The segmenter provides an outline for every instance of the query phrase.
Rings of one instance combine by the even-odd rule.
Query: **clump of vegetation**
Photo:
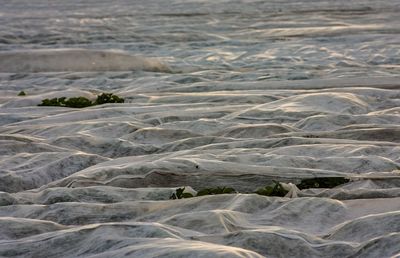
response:
[[[74,97],[72,98],[66,99],[64,102],[66,107],[81,108],[92,106],[93,104],[90,100],[84,97]]]
[[[185,192],[184,193],[185,187],[182,188],[180,188],[176,189],[175,193],[173,193],[170,197],[170,199],[178,199],[189,198],[194,197],[191,193]]]
[[[62,97],[60,98],[44,99],[41,104],[37,105],[40,106],[58,106],[62,107],[81,108],[88,107],[93,105],[92,101],[84,97],[75,97],[66,99],[66,97]]]
[[[273,184],[269,185],[266,186],[255,191],[256,194],[267,196],[277,196],[284,197],[288,192],[288,191],[284,189],[280,183],[276,181],[273,181]]]
[[[66,106],[63,103],[65,99],[65,97],[59,99],[58,98],[48,99],[44,99],[41,104],[38,104],[38,106]]]
[[[97,98],[95,102],[94,101],[94,105],[99,105],[109,103],[124,103],[124,99],[119,97],[120,96],[115,95],[111,93],[102,93],[101,95],[97,96]]]
[[[304,189],[313,188],[333,188],[339,185],[344,184],[351,180],[343,177],[322,177],[320,178],[313,178],[303,179],[300,183],[296,185],[300,190]],[[227,194],[237,193],[234,188],[228,187],[224,187],[208,188],[202,189],[198,191],[196,196],[190,193],[184,191],[186,187],[176,189],[176,192],[171,195],[170,199],[179,199],[195,197],[208,195]],[[268,196],[274,196],[283,197],[289,192],[282,186],[281,182],[273,181],[273,183],[262,188],[257,189],[254,193],[261,195]]]
[[[343,177],[319,177],[321,178],[316,178],[302,179],[300,183],[296,185],[300,190],[304,189],[313,188],[333,188],[339,185],[347,183],[351,180]]]
[[[26,96],[26,93],[24,91],[20,91],[17,96]]]
[[[236,193],[236,192],[233,188],[229,187],[228,187],[206,188],[198,191],[196,196],[193,195],[193,194],[186,192],[184,192],[185,188],[186,187],[180,188],[176,189],[175,193],[173,193],[170,197],[170,199],[179,199],[195,197],[207,195],[227,194]]]
[[[59,98],[45,99],[41,101],[43,102],[37,106],[57,106],[64,107],[79,108],[83,108],[91,106],[104,104],[109,103],[124,103],[124,99],[112,93],[103,93],[100,95],[98,95],[96,100],[92,101],[84,97],[75,97],[69,98],[63,97]]]
[[[199,191],[198,192],[196,196],[212,195],[223,194],[227,194],[236,193],[235,189],[234,189],[230,187],[219,187],[215,188],[206,188]]]

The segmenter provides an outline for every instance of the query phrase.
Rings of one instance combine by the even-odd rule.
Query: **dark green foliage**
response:
[[[344,184],[350,181],[349,179],[342,177],[323,177],[319,178],[315,178],[303,179],[300,184],[295,185],[301,190],[303,189],[314,188],[333,188],[339,185]]]
[[[181,197],[182,195],[182,198],[188,198],[195,197],[190,193],[182,193]]]
[[[42,100],[42,103],[37,106],[65,106],[63,105],[62,105],[58,98],[55,98],[51,99],[46,99]]]
[[[66,105],[65,104],[66,97],[60,97],[62,98],[58,98],[58,102],[62,105]]]
[[[175,199],[190,198],[194,196],[190,193],[184,193],[185,187],[181,188],[179,188],[175,190],[177,191],[170,196],[170,199]]]
[[[288,192],[288,191],[284,189],[280,183],[276,181],[273,181],[273,184],[267,186],[263,188],[258,189],[255,193],[266,196],[278,196],[282,197],[286,195]]]
[[[77,97],[69,98],[63,97],[59,98],[47,99],[42,100],[42,103],[37,106],[57,106],[64,107],[79,108],[83,108],[95,105],[99,105],[109,103],[123,103],[124,99],[112,94],[113,93],[102,93],[101,95],[97,96],[97,97],[96,101],[92,102],[92,101],[84,97]]]
[[[233,188],[227,187],[218,187],[216,188],[209,188],[203,189],[199,191],[198,192],[196,196],[212,195],[221,194],[227,194],[236,193],[236,192]],[[195,197],[190,193],[184,193],[185,187],[182,188],[180,188],[176,189],[176,192],[171,195],[170,198],[171,199],[179,199]]]
[[[93,105],[92,101],[84,97],[72,97],[74,98],[70,98],[64,101],[63,101],[66,107],[77,108],[81,108],[88,107]]]
[[[323,177],[319,178],[315,178],[303,179],[300,183],[296,185],[300,190],[304,189],[313,188],[332,188],[350,181],[351,180],[343,177]],[[276,196],[283,197],[289,192],[284,189],[281,183],[273,180],[273,183],[262,188],[256,190],[254,193],[261,195],[268,196]],[[196,196],[214,195],[221,194],[226,194],[237,193],[233,188],[227,187],[218,187],[214,188],[207,188],[199,190]],[[189,198],[194,197],[191,193],[184,193],[185,188],[178,188],[175,193],[171,195],[170,199],[176,199]]]
[[[26,93],[24,91],[20,91],[18,94],[18,96],[26,96]]]
[[[198,190],[197,196],[211,195],[222,194],[229,194],[237,192],[232,188],[228,187],[218,187],[216,188],[206,188],[199,191]]]
[[[58,106],[62,107],[81,108],[88,107],[93,105],[93,103],[88,99],[84,97],[79,97],[66,99],[66,97],[61,97],[63,98],[44,99],[41,104],[37,105],[40,106]]]
[[[95,102],[94,101],[94,105],[99,105],[107,103],[124,103],[124,99],[112,94],[113,93],[102,93],[101,95],[97,96],[97,98]]]

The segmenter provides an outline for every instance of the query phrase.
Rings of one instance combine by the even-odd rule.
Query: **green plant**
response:
[[[55,98],[51,99],[46,99],[42,100],[42,103],[37,105],[40,106],[62,106],[61,103],[58,98]]]
[[[82,108],[86,107],[93,106],[93,102],[88,99],[84,97],[74,97],[66,100],[65,101],[63,100],[64,103],[63,103],[66,107],[77,108]]]
[[[95,105],[99,105],[109,103],[123,103],[124,99],[117,96],[111,93],[101,93],[103,94],[97,96],[97,99],[93,102],[85,97],[79,96],[81,97],[75,97],[69,98],[63,97],[59,98],[45,99],[41,101],[43,102],[37,106],[57,106],[64,107],[79,108],[83,108]]]
[[[93,103],[88,99],[84,97],[79,97],[66,99],[66,97],[60,97],[62,98],[45,99],[41,101],[43,102],[37,106],[59,106],[63,107],[80,108],[88,107],[93,105]]]
[[[227,187],[218,187],[214,188],[206,188],[198,191],[197,195],[196,196],[212,195],[221,194],[227,194],[236,193],[236,192],[233,188]]]
[[[296,185],[300,190],[304,189],[313,188],[332,188],[350,181],[351,180],[343,177],[322,177],[318,178],[313,178],[303,179],[300,183]],[[273,183],[262,188],[257,189],[254,193],[261,195],[268,196],[275,196],[284,197],[288,192],[282,185],[281,183],[273,180]],[[217,187],[215,188],[208,188],[202,189],[198,191],[196,197],[201,196],[209,195],[226,194],[237,193],[234,188],[228,187]],[[195,197],[190,193],[184,192],[185,188],[184,186],[183,188],[179,188],[171,195],[170,199],[179,199]]]
[[[236,193],[236,192],[233,188],[227,187],[217,187],[215,188],[206,188],[198,191],[196,197],[201,196],[207,195],[226,194]],[[175,192],[170,197],[170,199],[179,199],[195,197],[191,193],[185,192],[184,193],[185,187],[181,188],[177,188]]]
[[[342,177],[322,177],[318,178],[314,178],[302,179],[300,183],[296,185],[300,190],[304,189],[313,188],[333,188],[339,185],[344,184],[350,181],[349,179]]]
[[[119,97],[118,96],[111,93],[103,93],[100,95],[98,95],[96,100],[94,103],[94,105],[99,105],[107,103],[124,103],[124,99]]]
[[[194,196],[191,193],[185,192],[184,193],[185,187],[181,188],[176,189],[175,193],[173,193],[170,197],[170,199],[177,199],[190,198]]]
[[[286,195],[288,192],[288,191],[284,189],[280,183],[276,181],[273,181],[273,184],[265,186],[264,188],[260,188],[255,191],[256,194],[267,196],[278,196],[282,197]]]
[[[20,91],[17,96],[26,96],[26,93],[24,91]]]

